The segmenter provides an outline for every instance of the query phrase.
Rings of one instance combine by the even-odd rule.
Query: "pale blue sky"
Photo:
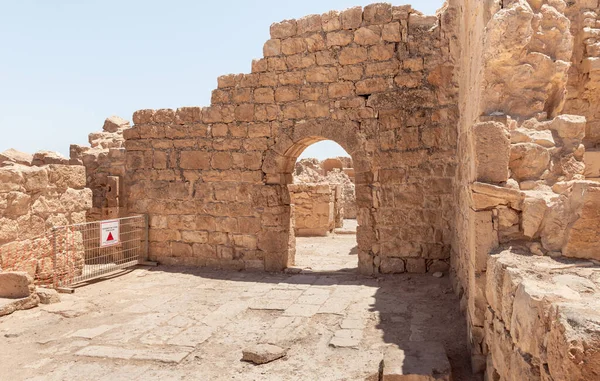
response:
[[[58,151],[68,156],[70,143],[87,144],[87,134],[101,129],[104,119],[111,115],[118,115],[130,120],[134,110],[146,108],[175,108],[183,106],[205,106],[209,104],[212,89],[216,87],[216,78],[223,74],[249,72],[252,59],[262,57],[262,45],[269,37],[269,25],[274,22],[374,2],[357,0],[313,0],[283,1],[279,0],[229,1],[175,0],[167,1],[143,0],[0,0],[2,11],[0,18],[0,44],[3,53],[0,63],[0,152],[10,147],[31,153],[43,149]],[[310,156],[328,157],[342,154],[330,144],[322,143],[307,150]],[[432,15],[442,4],[444,0],[414,0],[414,8]],[[392,1],[393,4],[405,4],[411,1]]]

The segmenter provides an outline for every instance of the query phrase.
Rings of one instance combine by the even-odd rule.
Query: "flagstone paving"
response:
[[[459,301],[452,291],[448,277],[440,279],[427,275],[407,275],[370,278],[347,272],[320,274],[276,274],[216,271],[193,268],[159,266],[155,268],[138,268],[115,277],[77,288],[75,294],[62,294],[60,303],[18,312],[0,319],[0,380],[245,380],[356,380],[375,379],[386,346],[403,341],[438,341],[444,344],[453,368],[454,380],[471,380],[464,319],[459,311]],[[243,349],[258,343],[270,343],[289,350],[286,357],[267,364],[257,366],[241,361]]]

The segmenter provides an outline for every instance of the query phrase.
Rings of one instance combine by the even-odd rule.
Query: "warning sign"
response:
[[[114,220],[112,221],[104,221],[100,223],[100,247],[106,247],[115,245],[119,243],[119,220]]]

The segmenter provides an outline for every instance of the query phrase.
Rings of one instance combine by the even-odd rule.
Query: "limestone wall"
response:
[[[456,199],[458,204],[453,259],[453,270],[462,307],[467,315],[474,371],[487,372],[488,379],[539,379],[539,375],[519,373],[524,361],[530,361],[530,354],[518,352],[501,365],[491,361],[521,345],[527,338],[515,334],[509,341],[495,341],[493,347],[487,344],[493,339],[485,336],[493,318],[485,314],[492,307],[484,288],[489,278],[488,258],[498,247],[522,246],[532,255],[549,257],[574,256],[592,258],[597,255],[597,239],[590,238],[600,236],[596,184],[584,181],[586,168],[584,163],[586,120],[584,116],[564,114],[567,80],[574,45],[569,20],[565,13],[568,7],[563,1],[521,1],[450,2],[450,8],[457,9],[457,33],[460,43],[457,59],[462,62],[459,70],[461,119],[459,125],[459,169],[457,177]]]
[[[0,164],[0,271],[26,271],[39,283],[49,283],[55,274],[59,276],[65,273],[79,271],[83,265],[83,250],[72,250],[68,259],[63,252],[58,252],[55,267],[53,255],[54,241],[49,232],[52,227],[85,222],[87,212],[92,206],[92,191],[85,187],[85,167],[62,164],[42,164],[46,162],[69,162],[55,153],[39,152],[28,161],[18,160],[21,164],[8,160]],[[71,243],[74,247],[81,244],[81,237],[72,237]],[[31,165],[32,161],[41,165]]]
[[[70,149],[71,163],[85,166],[86,172],[86,186],[93,191],[93,207],[88,213],[87,220],[94,221],[122,217],[128,215],[122,207],[123,178],[125,174],[125,154],[123,132],[130,127],[129,122],[119,117],[113,116],[105,120],[102,131],[89,134],[90,147],[71,145]]]
[[[600,278],[597,270],[588,263],[559,262],[547,257],[528,256],[526,252],[506,250],[489,257],[485,292],[489,306],[487,310],[485,323],[486,341],[484,345],[490,354],[488,364],[488,380],[545,380],[576,381],[597,379],[600,372],[600,315],[597,294],[600,289]]]
[[[297,156],[309,145],[320,140],[336,140],[352,157],[355,170],[359,228],[357,232],[360,271],[365,274],[384,272],[425,272],[435,263],[449,259],[454,211],[452,188],[456,165],[456,90],[450,53],[450,31],[443,18],[423,16],[409,7],[375,4],[271,25],[271,39],[264,45],[264,58],[253,61],[251,74],[229,75],[220,77],[209,108],[186,107],[175,110],[139,110],[134,115],[134,126],[124,132],[126,152],[127,208],[130,213],[149,213],[151,222],[150,257],[168,264],[209,265],[213,267],[283,269],[289,264],[290,204],[288,188]]]
[[[333,231],[339,221],[337,217],[340,213],[341,205],[341,201],[335,194],[341,195],[341,187],[324,184],[294,184],[288,186],[290,193],[291,203],[294,207],[294,230],[296,236],[324,236]]]

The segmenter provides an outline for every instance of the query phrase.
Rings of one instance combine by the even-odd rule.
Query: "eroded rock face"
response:
[[[573,46],[573,38],[569,30],[570,24],[569,20],[559,9],[563,7],[563,2],[546,3],[539,7],[524,0],[515,0],[508,3],[491,18],[485,42],[484,97],[482,101],[482,110],[485,115],[495,112],[522,117],[530,117],[540,113],[545,113],[549,116],[557,115],[562,110],[566,93],[565,89]]]

